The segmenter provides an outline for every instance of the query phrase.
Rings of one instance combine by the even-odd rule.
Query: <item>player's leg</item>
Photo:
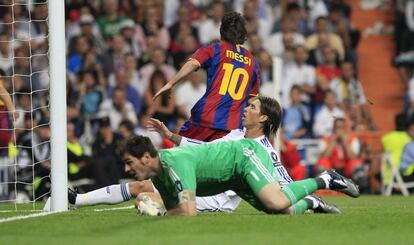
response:
[[[339,191],[354,197],[359,196],[359,191],[356,185],[351,181],[331,170],[323,173],[318,177],[313,179],[306,179],[301,181],[293,182],[285,186],[282,190],[277,182],[276,183],[278,177],[272,165],[267,161],[268,156],[263,154],[260,150],[256,152],[245,147],[243,151],[244,156],[246,156],[246,161],[243,167],[245,179],[248,184],[269,212],[281,212],[295,203],[319,189],[330,189]]]
[[[130,200],[132,197],[136,197],[139,193],[144,192],[153,192],[153,184],[149,181],[135,181],[133,182],[120,184],[108,186],[92,191],[83,194],[79,194],[69,190],[68,195],[69,203],[78,207],[102,204],[117,204],[126,201]]]

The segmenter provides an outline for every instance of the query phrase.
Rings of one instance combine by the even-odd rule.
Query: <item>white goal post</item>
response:
[[[66,121],[67,117],[66,102],[66,57],[65,53],[66,49],[65,44],[65,1],[59,0],[49,0],[48,5],[49,41],[50,97],[51,149],[51,211],[67,211],[68,207],[67,194],[68,183],[67,168],[67,136]]]

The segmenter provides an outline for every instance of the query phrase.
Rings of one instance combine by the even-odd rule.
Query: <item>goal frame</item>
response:
[[[49,45],[49,64],[50,86],[50,116],[51,138],[51,212],[60,212],[68,210],[68,203],[67,190],[68,186],[67,163],[67,131],[66,86],[66,58],[65,35],[65,1],[57,0],[48,0],[48,17],[49,33],[48,37]]]

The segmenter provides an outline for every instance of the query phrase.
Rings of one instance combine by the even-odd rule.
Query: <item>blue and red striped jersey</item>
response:
[[[246,106],[249,95],[257,95],[260,81],[260,71],[259,66],[250,52],[242,46],[222,41],[202,47],[195,52],[191,59],[198,61],[203,69],[207,71],[207,88],[205,93],[199,101],[192,107],[190,121],[193,124],[216,129],[231,130],[239,128],[243,128],[242,123],[242,119],[243,111]]]

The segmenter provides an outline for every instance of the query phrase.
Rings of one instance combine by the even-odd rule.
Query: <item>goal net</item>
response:
[[[53,55],[51,42],[58,40],[52,37],[52,26],[50,2],[42,0],[6,0],[0,2],[0,82],[4,89],[0,96],[0,208],[20,210],[27,209],[34,210],[41,209],[42,204],[36,205],[37,201],[42,201],[51,194],[53,188],[51,173],[53,169],[53,123],[55,122],[53,112],[54,94],[61,97],[61,89],[53,92],[53,87],[57,87],[56,74],[52,64],[60,64]],[[65,87],[65,70],[63,66],[63,79],[59,81],[60,87]],[[8,97],[12,101],[12,106],[7,103]],[[61,102],[65,104],[65,96],[62,96]],[[66,116],[62,116],[64,126]],[[62,142],[65,148],[66,137]],[[65,66],[63,51],[63,61],[61,65]],[[64,33],[64,25],[61,29]],[[62,13],[55,8],[56,12]]]

